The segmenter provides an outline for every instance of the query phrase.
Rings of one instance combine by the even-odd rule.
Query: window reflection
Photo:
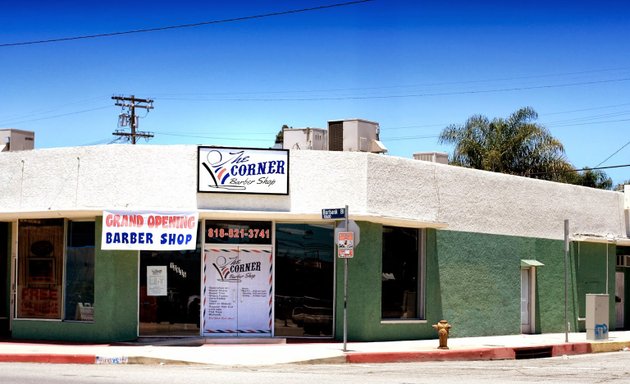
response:
[[[420,286],[419,277],[420,273],[419,262],[421,256],[419,250],[419,237],[420,233],[419,229],[390,227],[383,227],[382,282],[381,315],[383,319],[416,319],[422,317],[418,307]]]
[[[286,224],[276,224],[276,285],[275,308],[275,336],[300,337],[331,337],[333,333],[333,296],[334,274],[334,231],[332,225]]]

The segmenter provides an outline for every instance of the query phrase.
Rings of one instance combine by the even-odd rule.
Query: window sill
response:
[[[427,320],[423,319],[393,319],[389,320],[381,320],[380,323],[383,324],[427,324],[428,322]]]
[[[41,318],[31,318],[17,317],[13,319],[16,321],[36,321],[55,322],[62,322],[62,320],[61,319]]]

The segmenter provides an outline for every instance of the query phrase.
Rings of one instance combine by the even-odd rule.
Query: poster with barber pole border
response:
[[[239,246],[223,244],[207,244],[204,249],[203,327],[203,336],[237,336],[241,335],[272,336],[273,316],[273,254],[271,245]]]

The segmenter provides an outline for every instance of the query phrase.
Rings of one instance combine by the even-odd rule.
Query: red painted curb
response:
[[[591,343],[571,343],[569,344],[564,344],[554,345],[552,348],[552,356],[572,355],[592,353]]]
[[[37,363],[71,364],[95,364],[96,360],[96,355],[74,355],[52,354],[0,354],[0,362],[14,362]]]
[[[346,363],[375,363],[408,362],[438,361],[459,360],[503,360],[515,358],[515,353],[513,348],[476,348],[474,349],[450,350],[419,351],[417,352],[384,352],[362,353],[351,353],[346,356]]]

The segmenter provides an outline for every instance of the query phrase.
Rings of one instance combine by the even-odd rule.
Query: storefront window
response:
[[[95,228],[93,221],[79,222],[68,221],[65,256],[64,260],[64,219],[36,219],[34,220],[20,220],[18,226],[18,296],[17,317],[22,318],[47,319],[62,319],[62,298],[65,293],[65,308],[63,318],[66,320],[93,321],[94,281],[94,262]]]
[[[49,219],[45,220],[20,220],[18,235],[18,300],[17,317],[24,318],[61,319],[61,314],[64,229],[64,219]]]
[[[70,221],[68,224],[66,258],[65,320],[89,321],[93,321],[94,284],[95,226],[93,221],[86,222]]]
[[[333,337],[333,298],[334,276],[334,231],[332,225],[284,224],[276,224],[276,275],[275,336],[298,337]]]
[[[422,254],[421,231],[417,229],[391,227],[383,226],[383,233],[381,315],[383,319],[419,319],[424,317],[422,294]]]
[[[143,336],[195,336],[200,334],[201,276],[201,226],[198,227],[197,246],[195,250],[166,251],[140,251],[139,335]]]

